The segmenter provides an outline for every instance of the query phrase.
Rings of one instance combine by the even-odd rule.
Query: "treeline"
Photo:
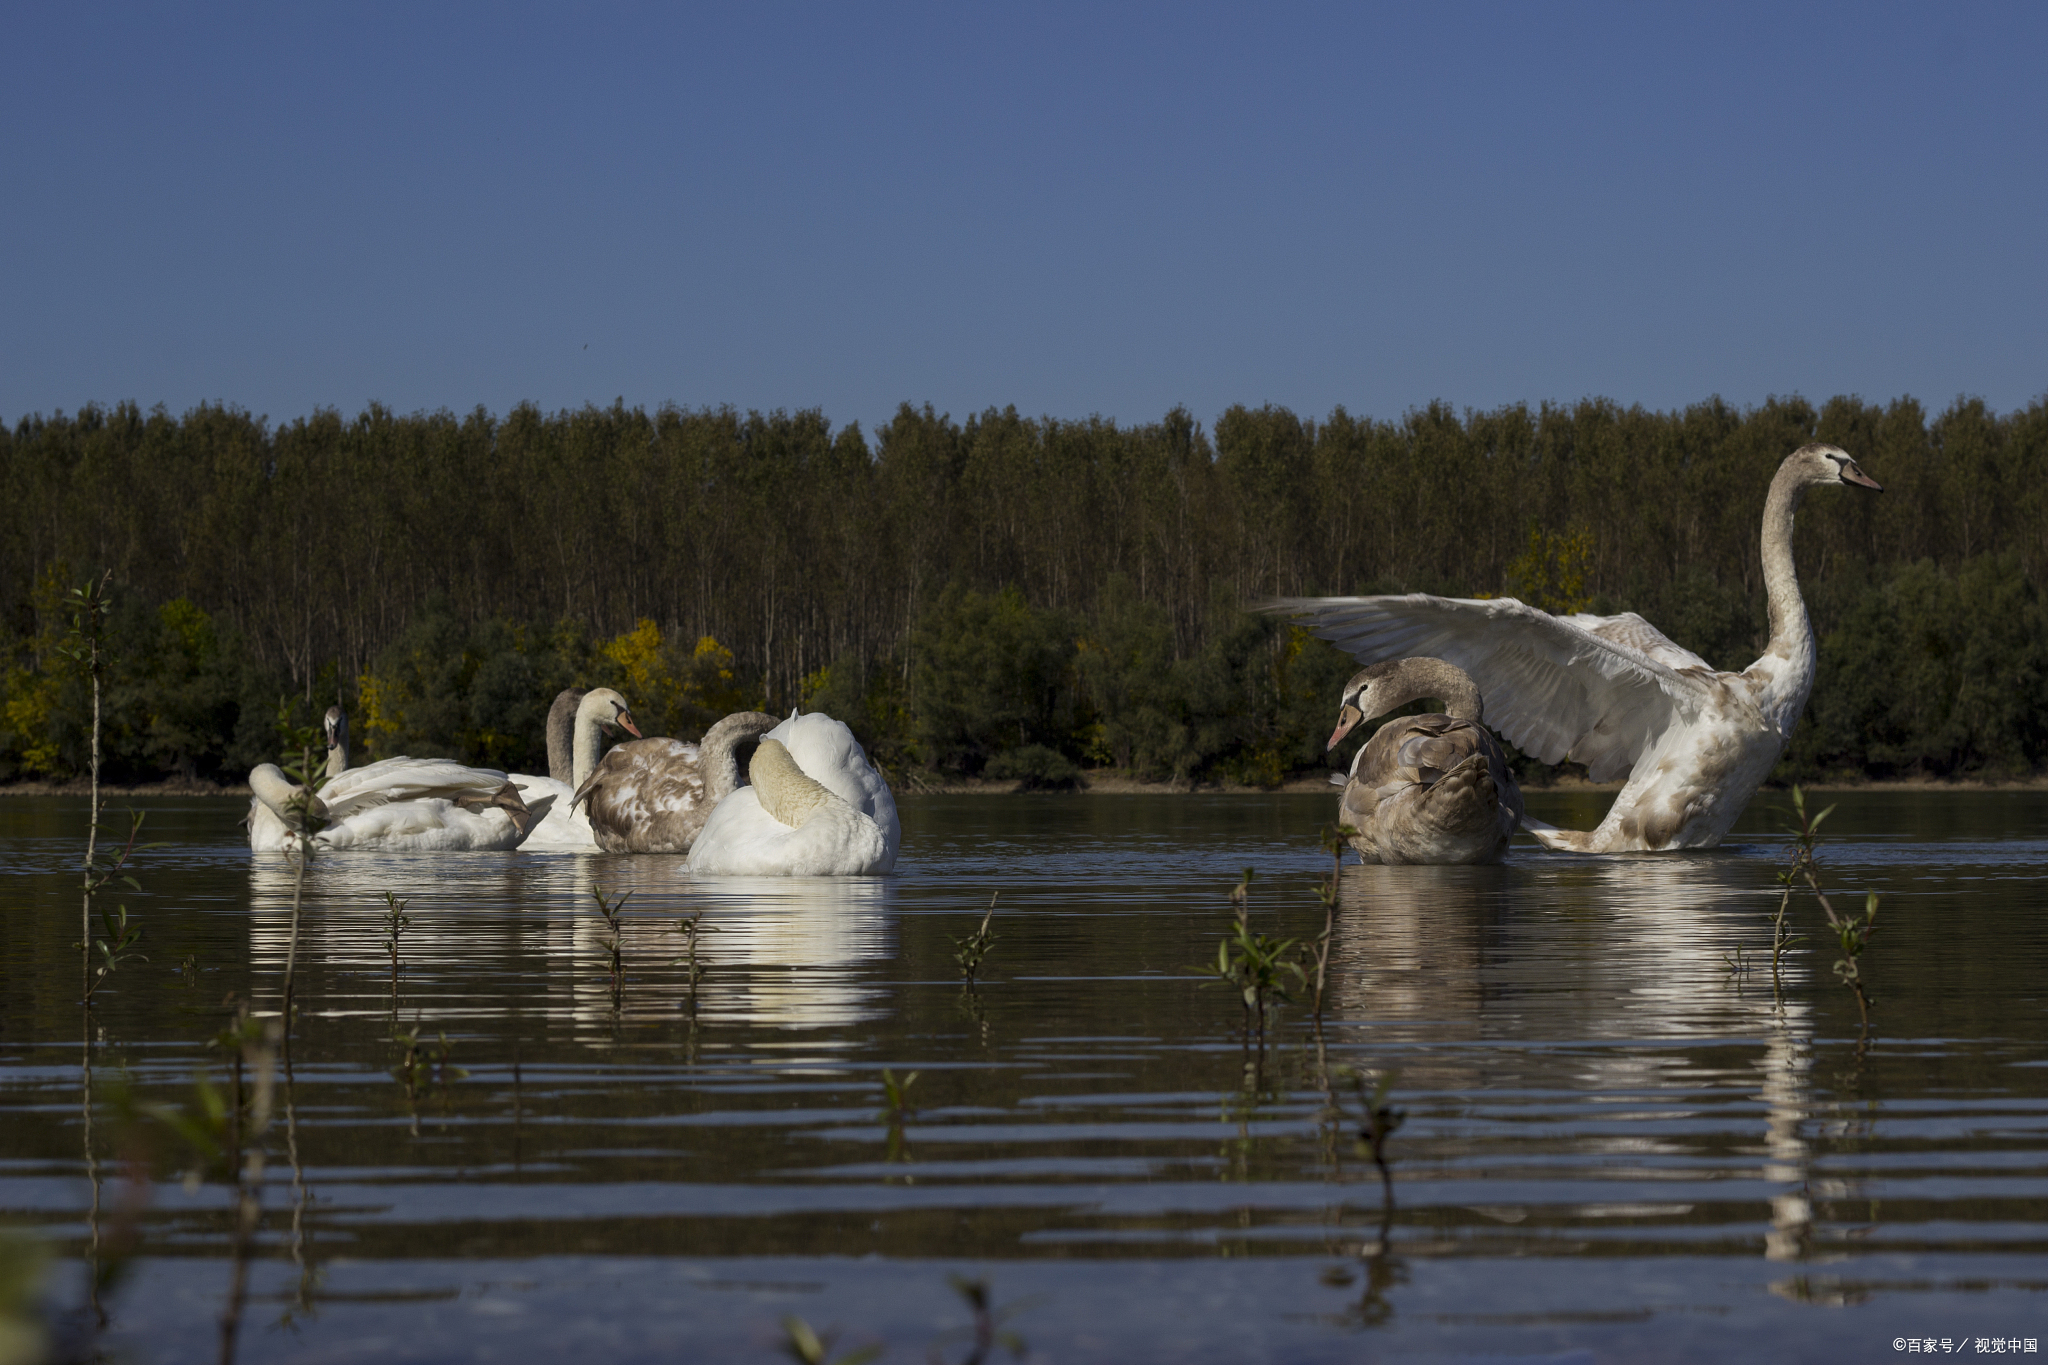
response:
[[[688,735],[731,705],[817,706],[843,716],[893,766],[1066,781],[1077,768],[1112,766],[1148,775],[1265,781],[1318,761],[1347,659],[1242,606],[1269,593],[1511,593],[1552,608],[1634,609],[1720,666],[1747,664],[1766,635],[1757,530],[1770,473],[1803,440],[1840,443],[1888,488],[1884,496],[1816,493],[1801,514],[1797,553],[1824,650],[1813,704],[1785,774],[2021,773],[2047,760],[2048,403],[2000,415],[1966,399],[1932,418],[1909,398],[1881,406],[1844,398],[1654,412],[1598,401],[1460,414],[1438,403],[1395,422],[1233,407],[1208,432],[1181,409],[1136,427],[988,412],[961,422],[907,405],[872,435],[817,414],[629,409],[311,416],[275,427],[236,409],[89,409],[0,429],[0,648],[7,652],[0,776],[65,776],[83,764],[84,683],[64,646],[63,588],[111,570],[119,607],[110,629],[109,748],[115,773],[231,777],[272,754],[280,696],[314,711],[341,696],[372,753],[448,753],[518,769],[538,766],[546,701],[567,682],[619,685],[651,727]]]

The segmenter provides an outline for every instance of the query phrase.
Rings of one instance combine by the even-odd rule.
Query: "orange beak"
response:
[[[1362,712],[1355,706],[1347,704],[1341,708],[1339,724],[1333,732],[1326,746],[1326,752],[1336,747],[1344,738],[1363,718]]]

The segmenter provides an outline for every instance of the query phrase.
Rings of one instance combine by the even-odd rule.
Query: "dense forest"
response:
[[[524,771],[543,766],[541,722],[554,691],[573,682],[620,687],[649,733],[691,734],[737,705],[820,708],[847,720],[894,773],[984,774],[1058,784],[1091,767],[1186,780],[1268,782],[1317,763],[1349,661],[1292,628],[1243,609],[1264,595],[1408,591],[1514,595],[1550,609],[1636,610],[1719,666],[1745,666],[1766,635],[1757,533],[1767,484],[1781,457],[1810,438],[1840,443],[1888,488],[1881,497],[1822,490],[1801,511],[1797,557],[1822,644],[1818,686],[1780,776],[2001,775],[2038,771],[2048,757],[2048,400],[2001,416],[1967,399],[1932,418],[1909,398],[1881,406],[1840,398],[1653,412],[1603,401],[1461,414],[1436,404],[1396,421],[1233,407],[1208,432],[1183,410],[1135,427],[988,411],[963,422],[905,405],[871,436],[815,413],[610,409],[415,414],[322,412],[275,427],[234,408],[85,410],[0,428],[0,648],[6,651],[0,777],[66,778],[85,763],[86,684],[66,644],[65,590],[111,572],[108,772],[232,779],[274,753],[281,704],[308,714],[341,697],[370,756],[445,753]]]

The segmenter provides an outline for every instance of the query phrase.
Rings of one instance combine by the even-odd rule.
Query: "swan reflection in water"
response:
[[[1331,967],[1337,976],[1333,998],[1341,1018],[1467,1020],[1479,1037],[1503,1029],[1572,1038],[1722,1037],[1734,1030],[1760,1030],[1768,1003],[1769,898],[1713,855],[1668,854],[1636,858],[1554,859],[1495,867],[1345,866]],[[1748,972],[1730,986],[1730,952],[1740,943],[1762,978],[1762,989],[1747,989]],[[1788,984],[1805,967],[1788,962]]]
[[[1389,1024],[1429,1021],[1428,1040],[1464,1035],[1473,1040],[1568,1042],[1558,1058],[1581,1093],[1718,1090],[1733,1082],[1763,1104],[1763,1130],[1753,1152],[1770,1187],[1763,1255],[1776,1262],[1814,1258],[1815,1202],[1854,1195],[1850,1181],[1815,1177],[1811,1126],[1823,1118],[1814,1094],[1813,1006],[1800,989],[1774,1000],[1770,982],[1770,914],[1777,897],[1726,857],[1665,855],[1494,867],[1345,866],[1332,964],[1332,1019]],[[1461,1092],[1486,1089],[1497,1073],[1523,1074],[1472,1049],[1426,1050],[1404,1066],[1409,1087]],[[1675,1038],[1762,1050],[1753,1056],[1754,1081],[1729,1075],[1724,1061],[1690,1057],[1664,1042],[1637,1048],[1634,1041]],[[1788,989],[1810,983],[1809,958],[1787,959],[1781,971]],[[1745,944],[1749,970],[1731,973],[1731,949]]]
[[[576,914],[549,916],[550,1000],[580,1024],[610,1027],[614,1019],[609,983],[601,969],[609,930],[596,910],[593,889],[613,898],[630,892],[622,939],[630,981],[618,1016],[622,1021],[674,1016],[692,1005],[687,965],[674,965],[688,950],[677,922],[702,911],[698,957],[703,970],[695,992],[695,1017],[705,1024],[744,1024],[773,1029],[835,1028],[877,1017],[884,1012],[883,989],[870,981],[870,966],[894,956],[893,882],[885,878],[692,877],[680,859],[579,857],[569,879]],[[652,973],[635,964],[660,964]],[[582,970],[563,970],[573,960]]]
[[[480,853],[424,859],[367,855],[317,860],[307,869],[299,940],[300,998],[309,1014],[385,1013],[391,1008],[385,917],[387,889],[406,902],[411,923],[400,939],[404,1011],[425,1013],[428,1023],[532,1008],[527,991],[478,989],[487,980],[544,977],[549,1016],[574,1021],[578,1035],[609,1039],[619,1025],[674,1020],[692,1004],[680,920],[702,911],[696,1014],[698,1021],[791,1030],[836,1027],[876,1017],[884,1010],[883,990],[869,981],[871,965],[894,956],[893,881],[880,878],[696,878],[681,858],[623,855],[540,856]],[[251,861],[249,934],[258,972],[282,973],[297,866],[287,857],[259,855]],[[592,894],[600,889],[609,901],[628,896],[621,920],[626,983],[614,1012],[604,945],[611,935]]]

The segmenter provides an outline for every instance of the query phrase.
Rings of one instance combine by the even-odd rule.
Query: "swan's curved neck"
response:
[[[252,793],[290,828],[295,831],[303,830],[308,814],[323,824],[327,816],[327,809],[319,797],[292,783],[275,764],[257,765],[248,776]]]
[[[832,794],[819,783],[804,774],[786,748],[776,740],[762,740],[750,763],[750,778],[763,809],[780,823],[793,828],[801,827],[821,808],[833,799]]]
[[[580,791],[596,766],[602,741],[601,726],[606,706],[603,698],[595,698],[595,706],[587,696],[575,714],[571,763],[571,772],[568,783],[572,790]]]
[[[582,701],[588,694],[588,689],[564,689],[551,706],[547,721],[546,741],[549,763],[549,776],[554,780],[567,783],[573,787],[581,784],[576,780],[575,749]]]
[[[699,767],[704,774],[706,799],[714,806],[739,786],[739,746],[775,728],[779,723],[774,717],[758,712],[739,712],[721,719],[706,732],[699,744]]]
[[[1398,669],[1375,690],[1375,712],[1383,714],[1418,698],[1436,698],[1444,704],[1444,713],[1455,719],[1477,722],[1481,716],[1481,695],[1475,683],[1464,671],[1443,660],[1426,657],[1415,657],[1400,661]]]
[[[325,768],[325,780],[332,781],[347,769],[349,762],[349,748],[346,734],[344,730],[329,747],[327,762]]]
[[[1798,583],[1792,543],[1795,515],[1808,484],[1790,464],[1781,468],[1771,484],[1763,518],[1761,556],[1768,601],[1771,632],[1767,654],[1793,659],[1812,656],[1814,648],[1811,624]]]

